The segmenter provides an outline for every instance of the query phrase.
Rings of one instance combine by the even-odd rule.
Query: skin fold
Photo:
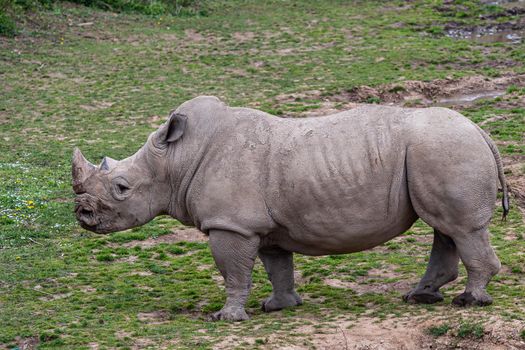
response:
[[[488,305],[493,301],[484,288],[500,268],[500,263],[489,243],[488,227],[494,210],[499,180],[503,189],[504,216],[508,211],[508,196],[499,153],[490,138],[477,126],[457,112],[444,108],[417,109],[367,105],[326,117],[295,119],[278,118],[254,109],[229,107],[214,97],[201,96],[184,103],[171,113],[168,121],[150,136],[144,146],[131,157],[118,161],[106,157],[98,167],[91,164],[75,148],[72,169],[74,190],[77,195],[75,211],[81,227],[99,233],[109,233],[145,224],[158,215],[167,214],[208,234],[210,247],[217,266],[225,279],[227,298],[225,305],[212,318],[237,321],[249,318],[244,309],[251,285],[251,272],[257,255],[262,260],[274,290],[261,306],[267,312],[301,304],[301,299],[294,289],[293,268],[293,253],[319,255],[357,252],[377,246],[403,233],[419,218],[434,228],[434,241],[427,271],[418,286],[403,297],[405,301],[413,303],[433,303],[443,300],[439,288],[457,277],[458,261],[462,260],[468,272],[467,289],[452,301],[457,305]]]

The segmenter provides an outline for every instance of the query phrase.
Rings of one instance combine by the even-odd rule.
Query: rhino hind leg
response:
[[[445,122],[433,126],[441,131],[425,133],[426,139],[408,148],[406,161],[408,186],[411,202],[416,213],[427,224],[453,240],[460,258],[467,270],[467,285],[464,293],[453,299],[453,303],[460,306],[479,305],[489,305],[492,301],[485,289],[491,278],[499,271],[500,265],[499,261],[490,245],[488,227],[494,211],[498,188],[496,179],[498,175],[493,154],[483,138],[470,122],[462,122],[451,117],[450,121],[455,125],[449,130],[439,129]]]
[[[443,297],[439,290],[442,286],[456,279],[458,275],[458,269],[459,257],[455,243],[452,239],[436,230],[434,231],[434,239],[430,258],[426,272],[416,288],[415,288],[403,296],[404,301],[410,303],[417,303],[432,304],[438,302],[443,301]]]
[[[292,253],[279,248],[263,248],[259,250],[259,256],[267,272],[273,288],[272,294],[262,302],[262,307],[263,311],[268,312],[276,311],[284,308],[303,304],[302,300],[296,292],[294,288],[294,278],[293,257]]]
[[[483,229],[467,235],[461,235],[454,237],[461,259],[467,270],[467,282],[465,291],[453,299],[452,304],[459,306],[483,306],[492,304],[492,299],[486,291],[486,287],[493,276],[497,274],[501,268],[501,264],[489,242],[489,230]]]

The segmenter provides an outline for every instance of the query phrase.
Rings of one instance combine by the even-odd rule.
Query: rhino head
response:
[[[145,145],[136,153],[130,157],[120,161],[105,157],[98,167],[88,162],[77,147],[74,151],[72,161],[72,183],[75,194],[75,209],[76,217],[82,227],[88,230],[98,233],[109,233],[123,230],[145,224],[158,215],[167,213],[174,190],[170,177],[173,171],[167,171],[173,167],[166,161],[168,153],[173,151],[174,144],[182,138],[186,125],[186,119],[184,115],[172,112],[167,122],[156,131],[150,135]]]

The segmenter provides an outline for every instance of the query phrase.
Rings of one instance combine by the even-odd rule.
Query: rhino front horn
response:
[[[72,165],[72,182],[74,193],[79,194],[85,192],[82,185],[89,176],[96,170],[96,166],[95,166],[88,161],[86,159],[78,148],[75,148],[73,152]]]

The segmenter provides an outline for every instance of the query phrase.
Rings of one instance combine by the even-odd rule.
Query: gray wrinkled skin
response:
[[[244,307],[251,285],[251,271],[257,255],[262,260],[273,286],[273,292],[262,304],[267,312],[303,303],[294,288],[293,253],[316,255],[358,252],[381,244],[408,230],[418,217],[436,229],[428,270],[417,287],[405,295],[405,302],[432,303],[443,300],[439,288],[457,277],[458,261],[462,260],[468,272],[467,290],[452,301],[458,305],[487,305],[493,301],[485,289],[489,281],[500,269],[500,263],[489,243],[488,226],[494,210],[498,177],[504,190],[504,213],[508,212],[508,196],[498,151],[485,133],[469,120],[452,110],[441,108],[414,109],[380,106],[366,106],[321,118],[289,119],[277,118],[260,111],[246,108],[230,108],[214,97],[198,97],[181,105],[136,154],[121,161],[105,158],[99,167],[89,164],[77,148],[73,157],[73,184],[76,195],[76,215],[83,228],[100,233],[113,232],[144,224],[160,214],[167,214],[208,234],[213,257],[225,280],[227,293],[226,305],[212,317],[227,320],[243,320],[248,318]]]

